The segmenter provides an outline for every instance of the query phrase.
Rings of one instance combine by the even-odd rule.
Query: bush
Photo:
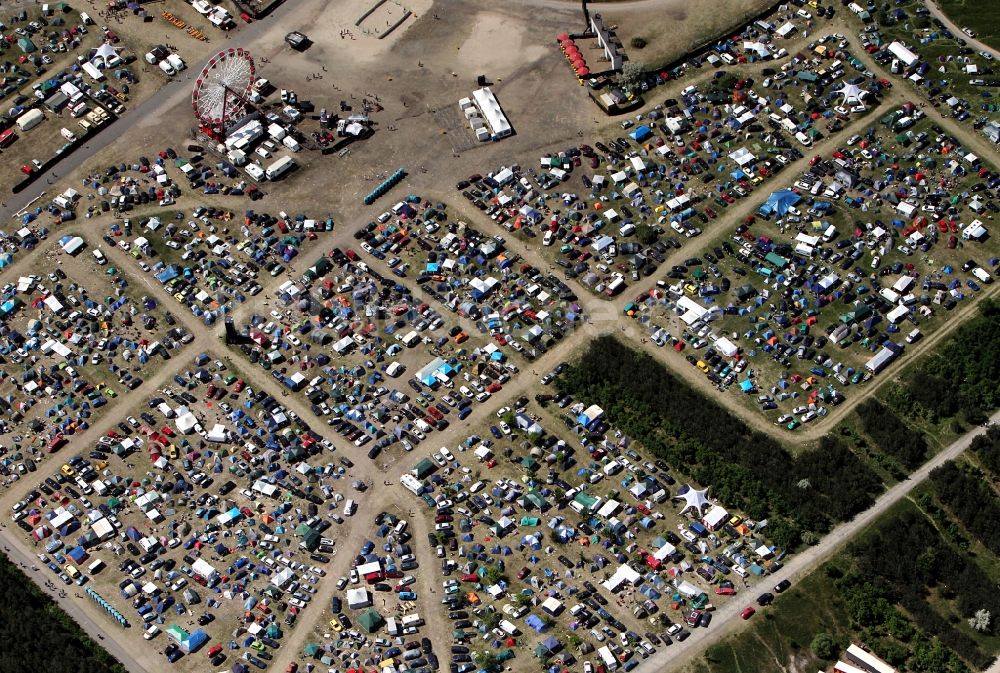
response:
[[[631,39],[630,44],[631,47],[641,50],[647,46],[647,42],[646,39],[640,36],[636,36]]]
[[[817,634],[812,640],[810,646],[813,652],[818,658],[826,660],[833,660],[838,656],[840,649],[839,645],[829,633],[822,632]]]

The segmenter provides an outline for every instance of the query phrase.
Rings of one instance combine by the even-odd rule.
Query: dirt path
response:
[[[986,427],[978,427],[959,438],[913,473],[909,479],[900,482],[887,491],[867,510],[857,515],[852,521],[841,524],[823,538],[821,542],[799,554],[792,556],[784,568],[770,576],[769,582],[776,584],[785,579],[793,581],[803,578],[842,549],[848,542],[877,520],[886,511],[905,497],[926,479],[931,471],[947,461],[959,457],[968,447],[974,438],[985,433]],[[671,647],[662,649],[638,666],[633,673],[665,673],[672,670],[678,670],[695,658],[701,655],[707,647],[738,631],[744,622],[738,617],[749,601],[729,601],[714,612],[710,630],[694,629],[691,637],[683,642],[675,642]],[[992,423],[1000,422],[1000,412],[996,412],[991,418]]]

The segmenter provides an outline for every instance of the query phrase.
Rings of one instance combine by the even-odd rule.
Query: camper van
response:
[[[290,170],[295,164],[294,160],[290,156],[285,156],[272,163],[265,171],[265,175],[268,180],[276,180]]]

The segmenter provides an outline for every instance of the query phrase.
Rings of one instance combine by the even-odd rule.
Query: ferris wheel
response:
[[[192,106],[201,123],[207,127],[224,129],[241,116],[245,110],[251,93],[256,71],[254,62],[249,52],[242,48],[230,48],[220,52],[210,60],[202,70],[192,92]]]

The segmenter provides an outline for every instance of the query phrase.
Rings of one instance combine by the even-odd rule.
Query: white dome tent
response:
[[[708,489],[698,490],[692,489],[689,485],[685,485],[681,490],[677,496],[674,496],[675,499],[685,499],[685,505],[679,513],[683,515],[689,509],[695,509],[697,516],[701,516],[704,508],[710,504],[707,497]]]
[[[862,104],[864,99],[869,95],[869,92],[854,84],[844,83],[841,88],[833,91],[832,93],[843,97],[843,105],[855,105]]]
[[[114,46],[106,42],[99,47],[97,49],[95,54],[91,60],[93,61],[100,58],[106,67],[107,67],[109,59],[117,57],[117,52]]]

